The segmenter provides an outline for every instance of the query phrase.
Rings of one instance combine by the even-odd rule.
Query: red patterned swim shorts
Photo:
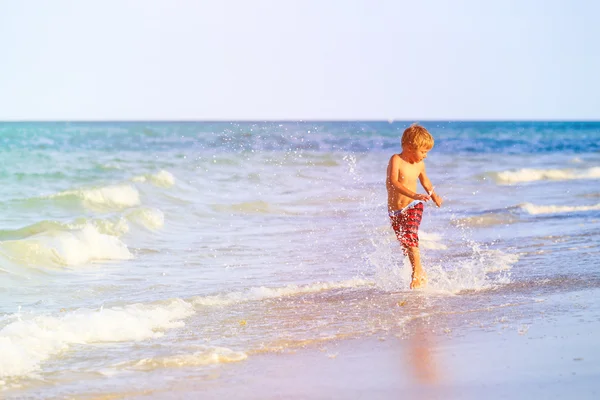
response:
[[[423,203],[419,201],[419,203],[409,208],[403,210],[391,211],[389,213],[392,227],[405,252],[407,247],[418,247],[419,243],[418,232],[419,226],[421,222],[424,208]]]

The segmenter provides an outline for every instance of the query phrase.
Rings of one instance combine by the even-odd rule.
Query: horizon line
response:
[[[312,123],[343,122],[379,122],[392,124],[397,122],[406,123],[412,122],[413,123],[435,123],[443,122],[447,123],[460,122],[529,122],[533,123],[546,122],[565,122],[596,123],[600,122],[600,119],[474,119],[403,119],[337,119],[332,119],[22,119],[6,120],[0,119],[0,123],[149,123],[241,123],[272,123],[283,122],[288,123],[293,122]]]

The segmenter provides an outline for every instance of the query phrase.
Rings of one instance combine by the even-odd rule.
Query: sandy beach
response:
[[[131,392],[126,395],[97,394],[94,398],[227,399],[526,399],[596,399],[600,393],[600,346],[597,335],[600,330],[600,308],[595,300],[598,290],[549,297],[540,302],[546,310],[550,307],[556,312],[540,312],[542,306],[527,310],[508,310],[497,315],[495,319],[483,322],[475,315],[453,315],[435,319],[418,318],[408,324],[399,332],[375,335],[371,337],[322,343],[287,349],[277,353],[257,353],[240,363],[220,365],[199,375],[191,369],[173,382],[164,381],[166,387],[141,393]]]

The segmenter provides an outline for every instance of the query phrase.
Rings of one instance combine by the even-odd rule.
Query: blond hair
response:
[[[401,142],[402,146],[413,146],[416,148],[422,148],[430,150],[434,144],[434,140],[431,134],[425,128],[421,126],[417,123],[414,123],[404,131]]]

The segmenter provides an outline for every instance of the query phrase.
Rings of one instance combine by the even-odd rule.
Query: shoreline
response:
[[[427,332],[427,324],[414,323],[406,327],[412,332],[408,336],[391,334],[344,340],[321,345],[309,346],[280,353],[268,353],[258,354],[241,363],[221,365],[206,379],[198,380],[191,377],[168,388],[139,395],[136,399],[189,398],[218,399],[376,399],[415,398],[438,399],[563,398],[596,399],[600,393],[600,347],[595,334],[600,327],[597,310],[584,324],[579,316],[565,315],[539,319],[528,325],[496,325],[490,329],[468,327],[458,332]]]
[[[247,359],[230,362],[215,359],[212,364],[183,367],[175,364],[146,371],[123,370],[120,374],[73,382],[57,392],[50,387],[21,391],[17,388],[1,393],[8,398],[46,398],[52,391],[58,397],[77,399],[217,399],[232,398],[245,400],[260,399],[378,399],[414,398],[439,399],[564,398],[595,399],[600,393],[600,344],[595,336],[600,329],[600,305],[596,303],[598,289],[546,296],[541,302],[527,303],[515,309],[478,310],[479,318],[472,314],[438,314],[434,316],[421,315],[404,325],[365,336],[312,343],[270,352],[252,351]],[[113,391],[104,389],[112,382]]]

